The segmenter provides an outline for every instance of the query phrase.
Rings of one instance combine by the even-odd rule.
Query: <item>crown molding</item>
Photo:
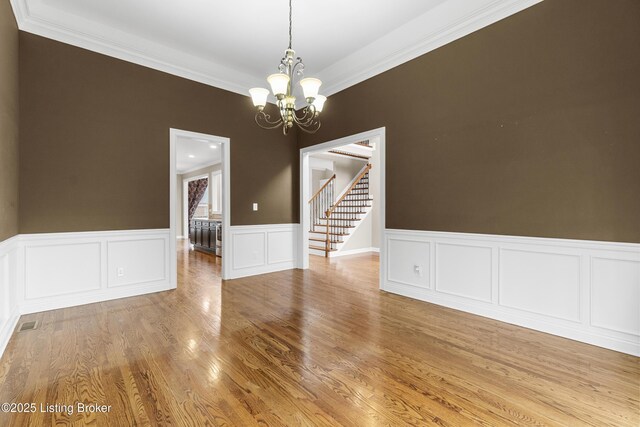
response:
[[[543,1],[544,0],[496,0],[475,10],[461,14],[456,12],[464,9],[463,4],[469,0],[451,0],[436,7],[428,13],[422,15],[357,51],[321,71],[317,76],[324,82],[323,91],[329,96],[400,65],[472,33],[510,16]],[[434,30],[424,31],[429,28]]]
[[[129,43],[72,28],[36,15],[29,7],[27,0],[10,0],[19,29],[23,31],[115,58],[225,90],[248,96],[248,88],[256,86],[256,78],[245,73],[239,72],[216,62],[173,49],[151,41],[127,34],[125,39],[136,43]],[[79,22],[85,21],[85,27],[89,28],[97,26],[79,18],[74,18]]]
[[[329,96],[422,55],[536,4],[543,0],[495,0],[488,2],[478,2],[476,9],[469,11],[469,0],[449,0],[353,53],[320,71],[317,75],[324,83],[322,92]],[[242,71],[234,70],[223,64],[175,49],[74,16],[74,28],[44,16],[37,15],[29,6],[28,0],[10,0],[20,30],[109,56],[246,96],[250,87],[263,86],[264,76],[254,76]],[[56,12],[53,16],[64,16],[64,12]]]

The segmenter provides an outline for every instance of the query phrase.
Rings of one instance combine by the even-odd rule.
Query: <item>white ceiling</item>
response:
[[[234,0],[11,0],[20,29],[105,54],[246,95],[249,87],[266,85],[265,76],[275,71],[288,41],[288,0]],[[293,0],[293,47],[306,63],[306,75],[320,77],[324,83],[321,93],[329,95],[389,69],[537,3],[542,0],[329,0],[315,1]]]
[[[178,137],[176,145],[176,172],[180,174],[196,170],[206,166],[216,164],[221,162],[221,148],[219,143],[209,141],[205,139]]]

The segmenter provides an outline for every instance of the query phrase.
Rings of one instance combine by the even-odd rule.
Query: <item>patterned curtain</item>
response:
[[[188,217],[189,221],[192,219],[195,212],[207,189],[208,185],[208,179],[206,178],[188,182]]]

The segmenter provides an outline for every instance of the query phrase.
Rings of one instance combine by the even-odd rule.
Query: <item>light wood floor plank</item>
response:
[[[640,359],[623,354],[379,291],[377,287],[379,257],[369,254],[333,259],[313,258],[310,271],[293,270],[226,282],[220,280],[220,258],[182,248],[179,254],[179,285],[178,290],[23,316],[21,321],[39,320],[38,330],[14,334],[0,363],[0,401],[58,404],[97,403],[113,406],[109,413],[60,413],[0,414],[0,425],[219,426],[330,426],[467,425],[640,426]]]

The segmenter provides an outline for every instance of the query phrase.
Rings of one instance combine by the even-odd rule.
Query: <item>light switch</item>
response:
[[[253,211],[258,211],[258,203],[253,203]]]

